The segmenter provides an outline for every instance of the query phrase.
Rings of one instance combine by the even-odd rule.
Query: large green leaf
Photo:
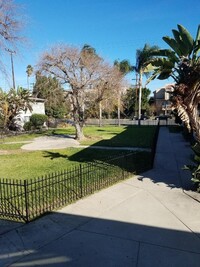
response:
[[[193,58],[194,60],[198,55],[198,54],[200,51],[200,26],[199,24],[197,31],[196,38],[194,42]]]
[[[164,68],[171,68],[171,70],[174,66],[174,62],[166,58],[154,58],[156,59],[152,60],[151,64],[156,67],[159,67],[163,69]]]
[[[157,78],[160,80],[164,80],[170,77],[171,73],[171,72],[170,68],[168,71],[166,70],[160,73],[160,74]]]
[[[155,56],[168,57],[172,57],[177,58],[175,52],[170,49],[160,49],[156,51],[154,55]]]
[[[200,41],[200,25],[198,25],[197,34],[196,35],[195,42],[196,42]]]
[[[171,74],[173,71],[174,65],[173,61],[168,60],[167,58],[154,58],[151,63],[151,64],[154,68],[154,70],[152,76],[148,79],[148,83],[149,82],[157,77],[159,79],[165,79],[169,78]]]
[[[177,47],[179,47],[179,51],[180,49],[182,55],[187,56],[191,53],[191,47],[188,46],[187,42],[184,41],[183,39],[184,39],[182,34],[178,31],[173,29],[172,31],[175,39],[177,43]]]
[[[178,45],[177,44],[177,43],[173,38],[166,36],[162,38],[175,52],[179,57],[183,55],[182,54],[180,50]]]
[[[146,84],[146,85],[157,77],[160,73],[160,69],[159,68],[155,68],[157,69],[154,69],[154,71],[152,75],[147,79]]]
[[[179,43],[181,40],[181,36],[179,32],[180,31],[178,31],[174,29],[173,28],[172,32],[177,43]]]
[[[181,25],[178,24],[178,29],[181,36],[181,38],[185,47],[187,48],[187,54],[185,54],[185,56],[190,55],[192,53],[194,45],[194,41],[191,35],[186,28],[185,28]]]

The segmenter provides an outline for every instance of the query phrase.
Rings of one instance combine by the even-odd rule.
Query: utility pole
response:
[[[15,80],[14,69],[13,58],[13,54],[17,53],[16,52],[9,49],[5,49],[6,51],[10,53],[11,58],[11,62],[12,74],[13,88],[14,90],[15,88]]]
[[[136,79],[134,80],[136,80],[135,95],[135,116],[137,116],[137,108],[138,94],[138,74],[136,71]],[[139,109],[139,105],[138,103],[138,107]],[[138,113],[139,115],[139,111],[138,109]],[[139,117],[138,118],[139,120]]]
[[[138,82],[138,74],[136,71],[136,78],[131,80],[135,80],[135,86],[134,84],[135,92],[135,114],[134,114],[135,116],[136,118],[139,113],[139,106],[140,106],[138,102],[139,101],[138,96],[139,83]],[[138,118],[139,120],[139,117]]]

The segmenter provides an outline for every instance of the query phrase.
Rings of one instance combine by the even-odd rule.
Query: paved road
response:
[[[0,244],[0,266],[49,266],[60,267],[64,266],[99,267],[180,267],[200,267],[200,203],[193,198],[200,196],[190,191],[191,186],[189,173],[180,169],[184,164],[190,162],[191,151],[189,145],[185,142],[180,134],[171,134],[166,127],[161,127],[156,152],[154,168],[140,176],[134,177],[94,194],[60,210],[26,225],[4,222],[0,224],[1,233]]]

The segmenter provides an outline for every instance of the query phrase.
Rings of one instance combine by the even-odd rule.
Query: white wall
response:
[[[30,118],[32,114],[45,114],[45,108],[44,101],[40,101],[36,100],[36,101],[31,103],[30,105],[32,106],[32,111],[28,110],[25,112],[26,111],[21,111],[19,115],[17,117],[18,124],[23,127],[24,123],[31,120],[30,119]]]

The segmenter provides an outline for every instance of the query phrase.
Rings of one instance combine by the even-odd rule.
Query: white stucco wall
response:
[[[45,109],[44,100],[40,99],[35,99],[35,101],[31,103],[32,111],[28,110],[25,112],[26,111],[21,111],[19,115],[17,117],[18,124],[23,127],[24,123],[30,120],[31,115],[34,114],[45,114]]]

